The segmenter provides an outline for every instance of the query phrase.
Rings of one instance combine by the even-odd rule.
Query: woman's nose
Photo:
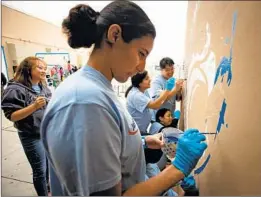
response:
[[[137,67],[138,72],[143,72],[145,68],[146,62],[145,60],[141,60],[138,66]]]

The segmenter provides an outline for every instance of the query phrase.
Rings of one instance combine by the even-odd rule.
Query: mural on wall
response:
[[[205,30],[205,43],[200,53],[191,53],[189,58],[190,62],[188,66],[188,78],[186,94],[187,105],[185,107],[185,124],[187,129],[189,125],[190,113],[193,107],[193,102],[192,102],[195,98],[196,92],[201,86],[203,84],[207,86],[206,94],[208,102],[215,86],[219,85],[220,94],[220,98],[222,98],[222,102],[220,104],[219,110],[213,110],[212,114],[205,115],[205,127],[203,132],[208,132],[215,133],[214,141],[218,135],[221,131],[224,126],[228,129],[228,122],[226,122],[225,117],[227,106],[226,97],[223,90],[223,86],[229,87],[231,85],[233,76],[232,62],[234,37],[235,33],[237,18],[237,11],[235,11],[233,15],[232,22],[232,26],[231,35],[225,39],[224,44],[229,45],[230,51],[228,56],[225,55],[222,57],[220,62],[217,62],[217,58],[211,46],[211,29],[210,24],[206,21]],[[189,37],[190,41],[190,47],[193,43],[192,36],[194,34],[194,30],[197,17],[197,13],[200,6],[200,2],[198,1],[195,6],[193,18],[192,22],[192,26]],[[206,158],[196,170],[195,168],[194,174],[199,174],[204,171],[208,163],[211,159],[211,153],[203,153],[208,154],[202,158]],[[209,130],[208,125],[208,117],[215,115],[218,117],[216,128],[216,131]],[[209,136],[206,135],[206,141],[209,146]],[[207,101],[206,109],[210,108]],[[187,50],[191,52],[191,47]]]

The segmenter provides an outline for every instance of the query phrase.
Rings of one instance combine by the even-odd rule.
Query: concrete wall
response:
[[[202,195],[261,195],[261,145],[260,141],[261,137],[260,123],[261,113],[261,96],[260,92],[261,88],[261,25],[260,21],[261,17],[261,1],[189,1],[188,7],[186,48],[187,82],[185,106],[185,128],[191,127],[195,127],[204,132],[212,132],[217,134],[207,136],[207,142],[209,147],[196,169],[195,176]]]
[[[69,47],[64,36],[61,31],[61,28],[54,25],[41,20],[30,16],[10,8],[2,5],[2,45],[4,48],[8,66],[8,74],[11,79],[13,75],[13,66],[20,63],[25,57],[30,56],[34,56],[38,52],[47,52],[49,49],[52,52],[66,52],[70,53],[71,61],[74,65],[85,64],[88,57],[88,50],[80,49],[82,50],[74,50]]]

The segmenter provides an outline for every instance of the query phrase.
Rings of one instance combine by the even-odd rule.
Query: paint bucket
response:
[[[183,134],[183,131],[180,130],[172,127],[167,127],[169,128],[164,128],[162,131],[162,137],[164,144],[164,146],[162,148],[163,153],[167,156],[168,159],[173,160],[176,154],[176,151],[178,140]]]

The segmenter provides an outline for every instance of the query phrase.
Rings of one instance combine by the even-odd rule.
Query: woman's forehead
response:
[[[165,115],[168,115],[172,113],[170,111],[166,111]]]
[[[154,41],[154,39],[150,36],[144,36],[138,39],[133,40],[133,45],[137,46],[136,47],[144,49],[148,54],[145,55],[148,55],[151,51],[153,47]]]
[[[39,66],[47,67],[47,66],[44,62],[40,60],[36,60],[36,65]]]

